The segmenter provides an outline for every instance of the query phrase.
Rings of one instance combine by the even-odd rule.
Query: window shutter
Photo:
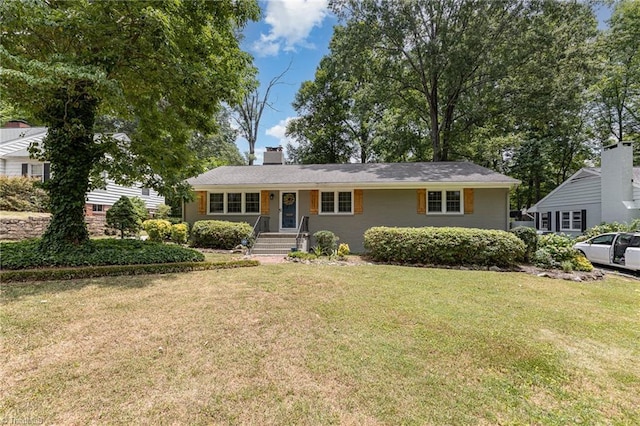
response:
[[[426,189],[418,189],[417,192],[417,214],[426,214]]]
[[[28,163],[22,163],[22,176],[28,176]]]
[[[473,214],[474,210],[474,189],[470,188],[465,188],[464,191],[464,214]]]
[[[556,211],[556,228],[555,226],[556,232],[558,232],[560,231],[560,211]]]
[[[318,208],[319,190],[311,190],[310,193],[310,214],[315,215],[319,214],[318,213]]]
[[[363,212],[363,190],[359,189],[355,189],[354,192],[354,214],[362,214]]]
[[[587,228],[586,223],[587,211],[585,210],[581,210],[581,231],[584,232]]]
[[[44,163],[43,171],[44,169],[43,176],[43,181],[47,182],[50,178],[50,163]]]
[[[270,211],[270,192],[268,191],[261,191],[261,215],[269,215]]]
[[[198,213],[201,214],[205,214],[206,212],[206,206],[207,192],[205,191],[200,191],[197,193],[198,209]]]
[[[551,212],[547,212],[547,231],[551,231]]]

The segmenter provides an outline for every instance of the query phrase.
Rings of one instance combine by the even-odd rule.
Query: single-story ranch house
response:
[[[640,218],[640,167],[633,167],[633,147],[631,142],[621,142],[603,148],[600,168],[592,167],[582,168],[528,210],[528,213],[534,213],[537,230],[564,233],[575,236],[580,235],[584,230],[605,222],[629,223],[635,219]]]
[[[200,220],[215,220],[240,221],[255,225],[259,232],[294,234],[305,232],[311,235],[320,230],[329,230],[336,234],[342,243],[348,243],[352,252],[363,252],[363,233],[374,226],[422,227],[427,226],[453,226],[505,230],[509,229],[509,191],[520,181],[468,162],[359,164],[284,165],[281,150],[269,148],[265,154],[265,165],[220,167],[188,180],[198,195],[196,201],[184,204],[183,219],[191,224]]]
[[[30,127],[26,124],[20,127],[10,127],[0,128],[0,176],[26,176],[46,181],[50,176],[50,164],[29,157],[28,149],[31,143],[39,144],[47,134],[47,127]],[[155,212],[159,204],[164,204],[165,198],[152,189],[139,186],[124,186],[116,184],[113,180],[107,179],[106,188],[92,190],[86,194],[85,212],[87,216],[102,215],[123,195],[130,197],[138,197],[144,201],[147,208],[150,212]],[[121,133],[112,135],[117,139],[128,138],[126,134]]]

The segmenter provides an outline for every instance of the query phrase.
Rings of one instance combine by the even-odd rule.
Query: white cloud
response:
[[[293,139],[286,136],[286,128],[288,124],[294,117],[288,117],[282,120],[281,120],[275,125],[269,128],[265,131],[266,135],[271,136],[279,140],[279,145],[283,148],[285,153],[286,158],[288,154],[286,149],[288,144],[290,144],[294,147],[298,147],[298,143]]]
[[[313,28],[321,25],[325,17],[329,14],[328,7],[328,0],[271,0],[267,2],[264,20],[271,28],[268,34],[261,34],[260,39],[253,43],[252,49],[257,56],[276,56],[282,48],[285,51],[293,51],[298,46],[310,48],[315,47],[306,40]]]

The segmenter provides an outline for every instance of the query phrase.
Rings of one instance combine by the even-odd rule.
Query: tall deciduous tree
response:
[[[400,101],[404,102],[407,110],[414,111],[422,128],[428,130],[433,161],[445,161],[452,157],[459,134],[474,123],[474,113],[480,106],[473,102],[473,95],[483,89],[493,87],[514,67],[510,66],[526,58],[526,48],[518,43],[522,40],[520,36],[531,3],[523,0],[494,1],[490,0],[456,1],[452,0],[381,1],[371,0],[346,0],[334,2],[334,9],[345,18],[355,47],[370,46],[375,57],[379,58],[377,74]]]
[[[233,104],[232,109],[234,113],[233,117],[239,127],[239,134],[246,139],[249,145],[248,161],[249,165],[253,165],[255,158],[255,146],[258,138],[259,126],[265,107],[273,108],[269,98],[273,87],[281,83],[282,77],[287,73],[291,66],[290,62],[286,69],[280,74],[271,79],[267,85],[264,94],[261,94],[257,82],[253,82],[256,87],[244,94],[240,102]]]
[[[609,23],[610,27],[599,39],[600,57],[602,64],[602,77],[594,87],[596,96],[596,110],[597,114],[596,129],[602,143],[606,144],[610,141],[637,140],[636,145],[640,145],[640,2],[631,0],[623,0],[616,3]]]
[[[38,155],[51,162],[52,177],[48,183],[51,199],[52,220],[43,238],[42,248],[55,249],[88,241],[88,234],[84,220],[85,195],[90,186],[90,173],[97,167],[107,169],[110,175],[122,183],[138,182],[161,189],[169,188],[190,174],[190,164],[198,167],[195,155],[189,148],[190,135],[194,129],[207,133],[215,127],[215,114],[221,102],[239,102],[252,69],[250,56],[241,51],[236,35],[239,27],[259,15],[255,0],[181,1],[55,1],[33,0],[26,2],[0,2],[0,19],[2,26],[0,85],[2,95],[11,103],[31,113],[50,129]],[[137,126],[130,142],[94,137],[95,118],[102,114],[137,120]]]
[[[334,27],[334,32],[330,45],[331,52],[322,59],[316,71],[314,80],[303,83],[294,100],[293,105],[299,116],[288,123],[287,134],[295,138],[298,143],[297,147],[288,147],[290,157],[301,163],[322,162],[341,162],[353,160],[365,163],[376,159],[375,144],[382,123],[384,91],[378,83],[372,64],[375,60],[369,48],[352,49],[350,39],[344,27]]]

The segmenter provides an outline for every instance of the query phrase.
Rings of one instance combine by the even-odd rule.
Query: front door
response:
[[[281,223],[280,230],[292,231],[297,229],[297,192],[293,191],[282,191],[281,194]]]

